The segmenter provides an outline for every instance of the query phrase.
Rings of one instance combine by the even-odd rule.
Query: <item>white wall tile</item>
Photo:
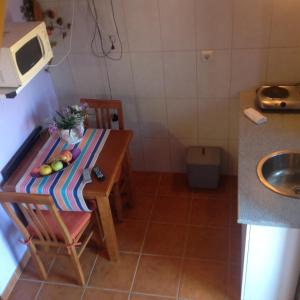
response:
[[[197,85],[196,62],[197,64],[196,52],[192,51],[187,51],[185,52],[164,52],[163,56],[164,64],[165,79],[166,91],[166,97],[173,98],[197,98]]]
[[[228,169],[227,173],[231,175],[236,175],[238,171],[238,140],[229,140],[228,149]]]
[[[128,35],[129,47],[130,51],[146,51],[161,50],[161,45],[160,32],[159,15],[158,0],[124,0],[124,7],[126,18],[126,23]]]
[[[137,103],[141,129],[141,133],[142,137],[154,138],[157,137],[168,137],[167,121],[166,108],[166,104],[164,99],[139,99],[138,103]]]
[[[58,66],[54,68],[50,68],[49,71],[51,75],[55,88],[56,93],[59,100],[59,105],[61,106],[73,104],[79,102],[79,98],[76,93],[75,85],[72,74],[68,58],[65,61]],[[64,55],[57,54],[57,59],[59,60]]]
[[[226,139],[201,139],[197,141],[200,146],[206,146],[219,147],[222,149],[221,164],[221,170],[222,174],[226,174],[228,170],[228,140]]]
[[[224,98],[228,97],[229,93],[230,82],[231,62],[231,52],[228,50],[218,50],[213,52],[212,58],[208,61],[203,61],[201,51],[198,52],[198,63],[197,67],[198,77],[198,91],[199,97],[206,98],[215,97],[219,98],[220,97]]]
[[[182,50],[189,49],[187,50],[195,49],[196,45],[196,40],[195,13],[194,15],[195,7],[195,0],[159,0],[161,26],[162,46],[164,50]]]
[[[114,10],[116,23],[120,37],[122,43],[123,51],[128,52],[128,44],[126,26],[125,15],[123,7],[123,0],[103,1],[98,0],[94,3],[96,3],[97,12],[99,17],[99,21],[104,34],[103,36],[106,47],[107,52],[111,47],[111,43],[109,39],[109,35],[112,35],[115,40],[115,45],[116,49],[112,51],[110,55],[114,57],[118,57],[118,54],[122,48],[118,39],[116,26],[115,26],[113,18],[111,3],[113,4],[113,8]],[[91,17],[90,19],[90,23],[93,23]]]
[[[258,86],[264,83],[266,79],[267,51],[268,50],[263,49],[239,49],[233,50],[232,59],[232,66],[231,89],[231,97],[238,98],[241,91],[246,90],[254,89]]]
[[[167,99],[167,107],[168,123],[170,134],[175,137],[180,138],[197,138],[197,99]]]
[[[229,99],[229,139],[233,140],[237,140],[238,139],[239,123],[239,117],[240,101],[237,97],[236,99]]]
[[[186,156],[187,150],[189,146],[196,146],[197,144],[197,140],[195,139],[182,139],[172,138],[170,139],[171,157],[171,163],[172,171],[175,172],[185,173],[186,171]]]
[[[224,98],[217,99],[211,98],[213,99],[199,99],[199,122],[198,135],[199,139],[228,139],[229,119],[229,100]]]
[[[300,46],[300,37],[299,33],[300,29],[299,15],[300,7],[300,2],[295,0],[274,0],[274,8],[272,24],[272,32],[270,44],[271,47],[295,47]]]
[[[130,145],[130,156],[133,170],[138,171],[146,170],[145,169],[144,157],[143,148],[143,144],[142,139],[138,137],[133,140]]]
[[[106,98],[108,94],[107,80],[102,72],[105,68],[103,61],[103,59],[96,58],[92,56],[83,54],[71,54],[69,58],[71,69],[75,84],[76,91],[78,96],[81,97],[102,98]]]
[[[132,53],[131,56],[132,65],[136,97],[149,97],[160,98],[164,97],[163,67],[162,62],[162,53]]]
[[[110,85],[112,93],[112,97],[117,99],[119,98],[123,99],[124,98],[131,98],[135,96],[132,71],[131,66],[130,56],[128,53],[124,53],[121,60],[112,60],[106,59],[107,68],[110,82]]]
[[[138,115],[137,104],[135,100],[133,99],[126,99],[126,101],[123,97],[122,101],[123,111],[125,124],[125,128],[128,129],[133,130],[134,132],[134,138],[135,140],[135,136],[139,136],[140,134],[139,121]]]
[[[232,31],[232,0],[196,0],[196,11],[197,15],[196,19],[197,25],[197,45],[198,49],[226,49],[231,47]]]
[[[270,49],[269,56],[268,68],[267,77],[268,82],[281,83],[295,83],[300,81],[300,48],[273,48],[275,49]]]
[[[233,44],[233,48],[255,48],[266,47],[268,46],[271,27],[272,7],[273,0],[234,0],[234,21]]]
[[[167,139],[143,139],[143,147],[144,153],[145,169],[148,171],[157,171],[166,172],[171,171],[170,155],[169,142]]]

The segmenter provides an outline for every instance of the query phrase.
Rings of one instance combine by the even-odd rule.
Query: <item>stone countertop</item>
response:
[[[243,113],[244,108],[252,107],[255,108],[255,91],[241,93],[240,98],[239,137],[239,157],[238,180],[238,222],[244,224],[263,225],[296,228],[300,228],[300,199],[291,198],[280,195],[266,188],[259,180],[257,176],[256,169],[257,164],[260,159],[271,152],[287,149],[300,151],[300,113],[286,113],[262,112],[268,118],[268,122],[261,125],[257,125],[248,119]]]

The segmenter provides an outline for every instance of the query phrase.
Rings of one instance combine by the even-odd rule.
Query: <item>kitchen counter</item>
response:
[[[261,125],[257,125],[244,116],[243,109],[250,107],[255,107],[255,92],[241,92],[240,99],[239,134],[239,154],[238,185],[238,222],[243,224],[262,225],[297,228],[300,228],[300,199],[285,197],[273,192],[265,187],[259,180],[256,173],[256,167],[259,160],[263,157],[271,152],[288,149],[300,151],[300,113],[285,113],[263,112],[268,119],[267,123]]]

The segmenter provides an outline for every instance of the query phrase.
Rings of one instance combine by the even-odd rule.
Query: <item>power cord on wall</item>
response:
[[[114,7],[113,0],[109,0],[111,8],[113,21],[114,21],[114,25],[116,30],[118,41],[120,45],[120,53],[117,57],[113,57],[111,54],[114,49],[115,51],[115,44],[116,42],[113,35],[108,35],[111,45],[109,51],[105,50],[103,34],[102,32],[106,32],[101,28],[101,24],[99,21],[98,11],[95,2],[95,0],[87,0],[88,6],[95,25],[94,30],[94,31],[91,43],[91,50],[94,56],[99,57],[106,58],[112,60],[119,60],[122,58],[123,52],[123,47],[119,32],[118,26],[116,20]],[[97,48],[96,42],[97,40],[97,35],[100,42],[101,50],[100,52]]]

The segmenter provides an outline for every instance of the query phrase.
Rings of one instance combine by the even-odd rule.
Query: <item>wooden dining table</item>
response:
[[[110,260],[117,261],[119,258],[119,250],[111,209],[109,200],[109,196],[122,168],[125,170],[125,175],[129,184],[131,205],[134,205],[134,195],[131,177],[130,158],[129,160],[128,148],[133,135],[132,131],[128,130],[111,130],[102,150],[99,155],[95,165],[99,167],[105,176],[105,181],[99,181],[92,173],[92,182],[85,185],[83,192],[84,200],[96,200],[97,208],[101,223],[108,254]],[[48,134],[42,134],[4,184],[2,188],[5,191],[15,191],[17,184],[41,148],[49,137]]]

